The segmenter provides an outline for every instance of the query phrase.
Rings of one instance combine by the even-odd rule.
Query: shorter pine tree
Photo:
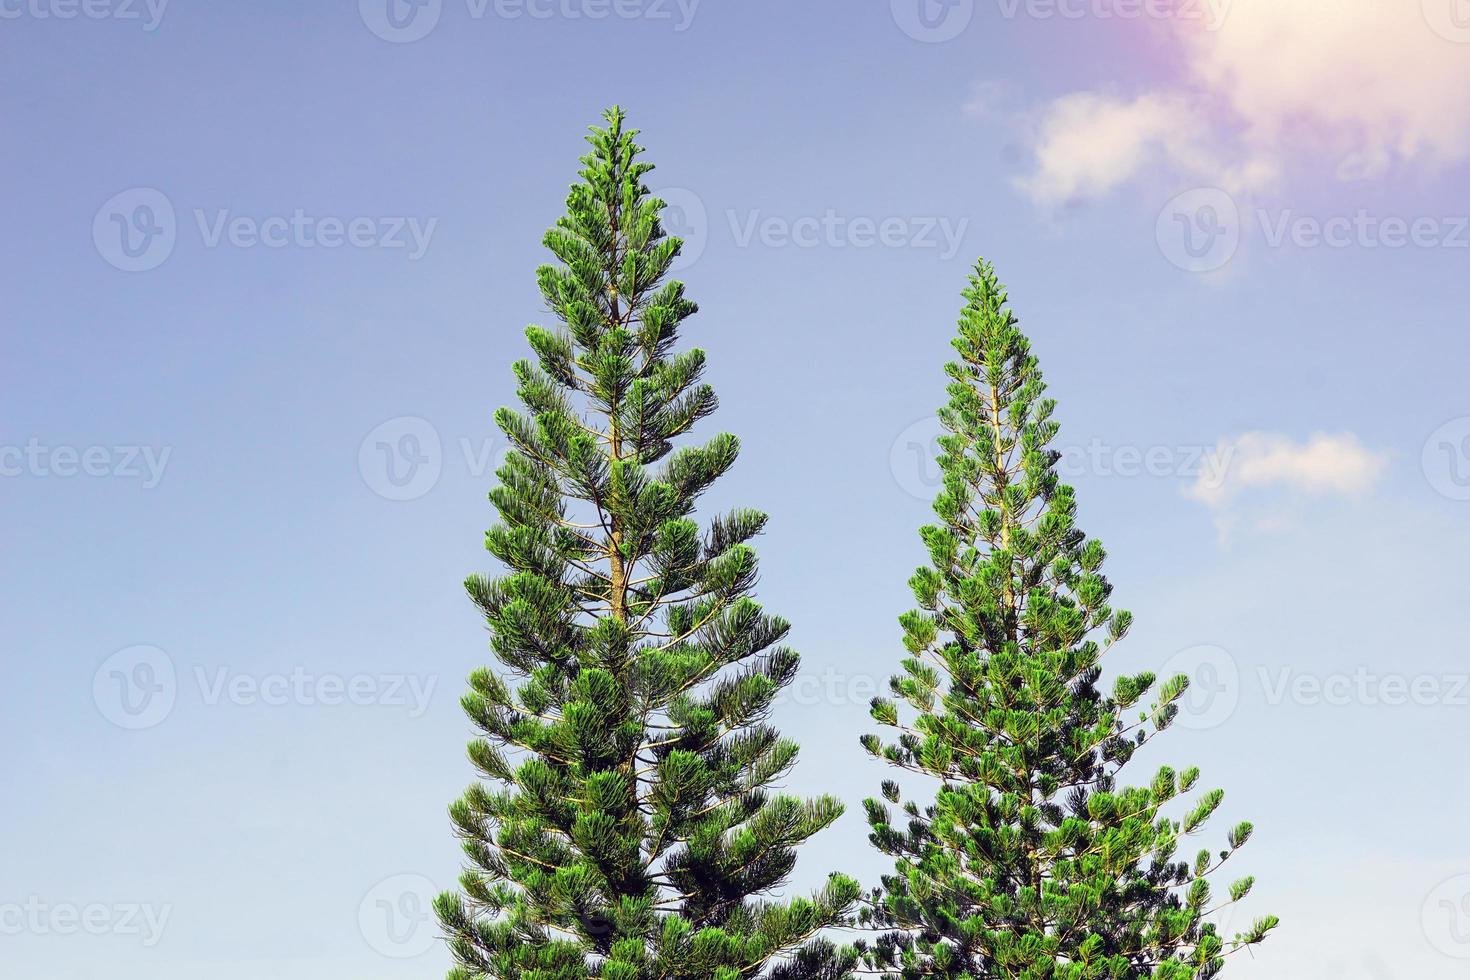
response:
[[[1156,684],[1152,672],[1119,677],[1108,694],[1099,688],[1102,656],[1128,633],[1131,615],[1111,606],[1102,545],[1076,528],[1074,491],[1057,478],[1056,424],[1037,363],[990,265],[981,262],[972,275],[954,346],[960,358],[947,366],[949,403],[940,411],[943,485],[934,506],[939,521],[920,531],[931,561],[909,580],[919,608],[900,617],[908,656],[891,684],[894,699],[874,699],[872,717],[900,733],[891,745],[870,734],[861,740],[868,751],[903,770],[940,781],[932,805],[905,802],[898,821],[884,801],[866,801],[872,844],[896,862],[862,917],[883,936],[865,950],[869,966],[889,978],[1057,980],[1206,980],[1220,972],[1227,956],[1261,942],[1278,921],[1268,916],[1228,941],[1219,935],[1209,916],[1250,893],[1252,878],[1237,880],[1217,899],[1210,876],[1251,838],[1251,823],[1239,823],[1226,836],[1226,848],[1182,857],[1185,840],[1201,830],[1223,801],[1222,790],[1205,791],[1172,817],[1165,809],[1196,788],[1200,770],[1163,767],[1142,788],[1119,785],[1119,773],[1143,746],[1171,725],[1189,681],[1183,675],[1163,681],[1147,710],[1138,708]],[[888,804],[900,804],[900,786],[887,780],[882,793]],[[905,702],[914,717],[903,721],[897,702]]]

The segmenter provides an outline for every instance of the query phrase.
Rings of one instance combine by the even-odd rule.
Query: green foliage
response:
[[[457,964],[450,980],[655,980],[834,979],[845,975],[854,957],[820,938],[858,899],[857,883],[836,874],[811,898],[769,900],[793,869],[796,845],[835,821],[843,809],[833,798],[803,800],[771,792],[796,760],[797,748],[765,722],[773,701],[798,669],[798,655],[782,644],[789,627],[750,598],[758,567],[750,541],[764,526],[763,514],[739,509],[700,528],[692,517],[698,497],[735,462],[739,443],[729,434],[677,449],[674,442],[717,407],[700,350],[675,351],[678,328],[698,308],[667,274],[682,245],[659,222],[663,203],[650,195],[634,132],[615,108],[589,137],[591,147],[562,217],[544,240],[558,262],[538,270],[540,289],[560,329],[528,328],[532,358],[513,365],[523,412],[502,409],[495,418],[512,445],[490,497],[500,520],[487,534],[487,549],[510,570],[500,579],[471,576],[466,590],[485,617],[502,672],[476,671],[462,705],[479,732],[468,753],[481,778],[449,811],[469,861],[459,893],[442,895],[435,904]]]
[[[1252,878],[1234,883],[1225,899],[1213,898],[1208,877],[1248,840],[1249,823],[1230,831],[1227,850],[1186,861],[1177,855],[1186,837],[1201,831],[1224,799],[1219,789],[1185,801],[1200,772],[1162,767],[1144,789],[1119,785],[1118,773],[1149,740],[1172,723],[1189,680],[1181,676],[1158,683],[1152,673],[1118,677],[1108,695],[1099,688],[1102,657],[1127,634],[1132,617],[1111,605],[1112,587],[1101,573],[1105,550],[1076,527],[1074,490],[1058,480],[1054,402],[1044,397],[1042,374],[990,265],[981,262],[970,279],[949,374],[948,404],[940,411],[943,485],[933,507],[940,521],[920,531],[932,562],[910,580],[919,607],[901,617],[907,656],[891,685],[893,697],[873,700],[873,719],[899,733],[891,744],[865,735],[863,747],[896,767],[940,781],[932,805],[902,804],[894,781],[866,803],[872,844],[895,860],[895,870],[871,896],[861,918],[882,936],[862,947],[869,967],[887,977],[1040,980],[1205,980],[1218,974],[1229,954],[1260,942],[1277,921],[1269,916],[1229,941],[1218,935],[1210,915],[1249,893]]]

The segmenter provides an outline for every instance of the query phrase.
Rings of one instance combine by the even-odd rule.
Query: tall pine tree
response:
[[[819,935],[852,908],[860,888],[835,874],[813,898],[772,899],[793,869],[796,846],[837,819],[843,807],[831,797],[803,801],[770,789],[794,764],[798,747],[765,723],[773,701],[798,670],[798,655],[782,644],[789,627],[750,598],[758,563],[749,542],[764,527],[764,514],[738,509],[700,528],[692,518],[697,499],[736,461],[738,443],[731,434],[676,449],[674,443],[717,407],[701,350],[675,351],[679,326],[698,309],[666,274],[682,243],[666,234],[644,178],[651,170],[618,108],[588,138],[592,148],[546,246],[559,262],[539,269],[540,290],[561,328],[526,330],[533,357],[513,365],[524,412],[502,409],[495,416],[511,447],[490,497],[500,520],[487,534],[487,548],[510,572],[499,579],[471,576],[466,588],[487,621],[500,670],[477,670],[462,704],[479,732],[468,753],[481,777],[450,810],[469,862],[458,893],[443,894],[435,905],[457,964],[451,980],[715,980],[836,978],[852,961]]]
[[[1119,677],[1106,694],[1100,689],[1102,657],[1128,632],[1131,616],[1111,606],[1102,545],[1076,528],[1074,491],[1057,479],[1056,422],[1037,363],[990,265],[981,262],[972,275],[954,346],[960,358],[947,366],[949,402],[940,412],[943,488],[933,505],[939,521],[920,531],[931,561],[909,580],[919,608],[900,617],[908,655],[891,684],[894,699],[874,699],[872,716],[899,733],[891,745],[865,735],[864,747],[898,768],[940,781],[932,805],[903,802],[897,815],[881,800],[866,801],[873,845],[896,861],[862,916],[883,935],[867,950],[869,966],[888,977],[1041,980],[1204,980],[1217,974],[1229,954],[1259,943],[1278,920],[1269,916],[1227,941],[1207,917],[1248,894],[1253,879],[1240,879],[1216,896],[1209,879],[1252,835],[1249,822],[1228,831],[1224,850],[1184,850],[1222,803],[1220,789],[1175,801],[1196,788],[1199,770],[1161,767],[1143,787],[1121,786],[1119,773],[1141,747],[1170,726],[1189,681],[1181,675],[1156,686],[1153,673]],[[900,786],[886,780],[882,796],[899,806]]]

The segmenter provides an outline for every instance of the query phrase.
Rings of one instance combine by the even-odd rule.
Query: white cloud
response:
[[[1184,34],[1198,84],[1224,97],[1247,126],[1247,138],[1258,144],[1274,144],[1289,136],[1353,157],[1370,173],[1396,160],[1423,162],[1432,166],[1464,159],[1470,152],[1470,49],[1433,31],[1421,3],[1410,0],[1236,0],[1217,31]]]
[[[1276,176],[1274,164],[1261,158],[1229,163],[1214,144],[1214,137],[1194,102],[1178,94],[1146,94],[1130,100],[1103,94],[1084,92],[1067,95],[1051,103],[1040,120],[1035,147],[1037,172],[1018,183],[1039,204],[1050,207],[1080,198],[1102,196],[1150,167],[1163,166],[1216,184],[1230,191],[1252,189],[1270,182]]]
[[[1456,42],[1432,26],[1426,13],[1438,0],[1233,0],[1216,25],[1172,19],[1159,34],[1187,73],[1176,85],[1127,99],[1091,91],[1064,95],[1041,110],[1036,142],[1037,170],[1020,184],[1042,206],[1104,194],[1156,164],[1228,189],[1264,186],[1301,156],[1344,181],[1376,176],[1398,165],[1416,165],[1432,170],[1470,158],[1470,44]]]
[[[997,80],[972,83],[968,98],[962,107],[965,114],[976,119],[988,119],[999,115],[1001,106],[1010,98],[1010,88],[1007,83]]]
[[[1242,520],[1243,500],[1251,497],[1251,525],[1260,530],[1280,529],[1292,526],[1291,497],[1361,497],[1377,483],[1387,466],[1387,454],[1367,449],[1353,433],[1332,434],[1318,433],[1301,443],[1279,433],[1251,432],[1219,441],[1215,457],[1223,463],[1202,473],[1185,494],[1207,505],[1214,513],[1222,544]],[[1286,491],[1288,499],[1282,500],[1279,491]]]

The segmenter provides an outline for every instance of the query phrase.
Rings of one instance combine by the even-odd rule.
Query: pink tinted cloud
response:
[[[1176,83],[1126,97],[1097,90],[1071,93],[1046,104],[1035,122],[1036,170],[1018,183],[1043,207],[1101,195],[1158,166],[1233,190],[1260,190],[1302,167],[1345,180],[1375,177],[1399,165],[1436,170],[1470,158],[1470,25],[1460,37],[1453,19],[1436,17],[1437,8],[1465,0],[1218,0],[1209,19],[1167,18],[1156,34],[1183,67]]]

